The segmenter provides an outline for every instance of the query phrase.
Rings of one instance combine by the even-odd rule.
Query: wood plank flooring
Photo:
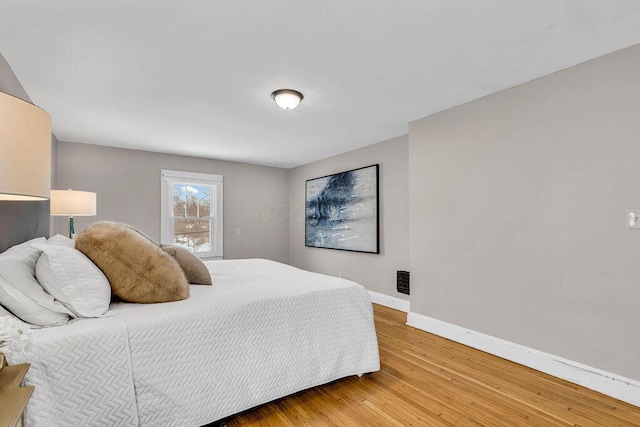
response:
[[[375,319],[381,358],[381,371],[361,377],[346,378],[269,403],[222,421],[220,426],[479,426],[640,426],[640,408],[497,357],[404,325],[407,314],[374,304]]]

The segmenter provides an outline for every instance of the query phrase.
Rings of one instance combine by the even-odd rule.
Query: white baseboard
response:
[[[407,325],[414,327],[500,357],[551,375],[602,393],[640,407],[640,382],[550,354],[488,335],[413,312],[409,312],[407,316]]]
[[[406,300],[380,293],[368,290],[372,302],[381,305],[404,312],[409,313],[410,309],[410,301]]]

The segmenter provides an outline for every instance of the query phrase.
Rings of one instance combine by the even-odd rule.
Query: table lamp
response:
[[[69,216],[69,238],[73,238],[73,234],[75,234],[74,221],[75,216],[96,216],[96,192],[76,191],[70,189],[68,190],[50,190],[50,211],[52,216]]]
[[[34,105],[19,98],[0,92],[0,201],[32,201],[47,200],[49,195],[51,172],[51,119],[47,113]]]

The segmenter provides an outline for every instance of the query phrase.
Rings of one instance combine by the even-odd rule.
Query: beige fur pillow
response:
[[[212,285],[212,278],[206,266],[198,257],[188,250],[176,245],[159,244],[161,248],[175,259],[182,269],[189,283],[201,285]]]
[[[189,294],[189,286],[184,274],[177,262],[157,245],[126,225],[113,222],[99,222],[82,231],[76,238],[76,248],[82,252],[100,268],[108,279],[113,293],[124,301],[138,303],[154,303],[176,301],[188,298]]]

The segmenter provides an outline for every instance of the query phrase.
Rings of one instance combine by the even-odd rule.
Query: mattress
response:
[[[115,316],[102,319],[81,320],[66,326],[35,331],[30,345],[23,358],[33,364],[27,379],[36,389],[27,413],[29,425],[87,425],[196,426],[206,424],[295,392],[348,376],[379,370],[379,359],[371,303],[367,292],[362,286],[346,280],[308,272],[276,262],[264,260],[226,260],[206,262],[214,280],[214,286],[191,286],[191,297],[186,301],[147,305],[121,303],[111,306]]]

